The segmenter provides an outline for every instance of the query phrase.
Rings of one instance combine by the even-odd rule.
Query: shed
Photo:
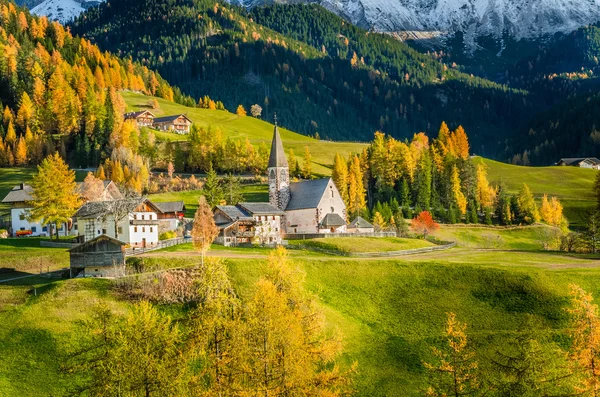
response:
[[[123,273],[125,264],[125,249],[126,243],[104,234],[70,249],[70,273],[72,278],[82,273],[84,277],[94,277],[113,276]]]
[[[352,221],[348,227],[348,231],[352,233],[374,233],[374,226],[363,218],[359,216],[357,218]]]

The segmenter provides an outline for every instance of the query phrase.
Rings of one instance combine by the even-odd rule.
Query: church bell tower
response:
[[[286,156],[283,147],[278,128],[276,116],[275,117],[275,124],[273,137],[268,166],[269,188],[269,202],[280,209],[285,210],[290,199],[290,191],[289,168]]]

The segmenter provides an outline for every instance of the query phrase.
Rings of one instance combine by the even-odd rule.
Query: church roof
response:
[[[268,167],[288,167],[288,163],[283,147],[277,124],[275,124],[273,137],[269,160]]]
[[[349,228],[373,228],[374,226],[363,218],[359,216],[351,222],[349,226]]]
[[[322,220],[320,225],[322,228],[337,227],[341,226],[346,225],[346,223],[344,219],[339,215],[335,213],[328,213]]]
[[[292,210],[316,208],[321,200],[331,179],[329,178],[325,178],[321,179],[318,179],[298,182],[290,184],[290,200],[286,208],[286,211]]]

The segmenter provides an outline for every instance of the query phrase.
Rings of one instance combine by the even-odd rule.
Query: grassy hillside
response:
[[[422,363],[431,359],[430,345],[439,344],[446,312],[452,311],[469,324],[469,336],[481,355],[491,355],[495,347],[503,343],[505,337],[519,331],[520,324],[530,317],[537,337],[552,335],[565,346],[567,321],[564,309],[567,303],[566,286],[573,281],[600,297],[600,271],[581,259],[571,258],[571,268],[548,271],[525,262],[527,254],[517,253],[513,256],[502,256],[502,264],[487,257],[468,256],[461,260],[462,250],[452,250],[432,258],[416,256],[402,260],[346,260],[329,257],[296,258],[299,268],[306,273],[306,288],[317,295],[326,314],[329,326],[343,334],[345,348],[344,363],[359,362],[356,384],[359,396],[376,396],[393,395],[418,396],[428,380]],[[81,279],[49,282],[42,279],[34,278],[0,286],[0,339],[4,342],[0,354],[0,395],[38,396],[36,395],[63,395],[70,379],[59,372],[61,357],[76,348],[78,343],[76,322],[89,315],[95,302],[104,302],[119,313],[125,310],[129,304],[120,300],[109,290],[109,280]],[[255,281],[266,272],[265,259],[229,259],[228,263],[236,290],[244,299],[251,294]],[[553,254],[532,255],[537,265],[543,266],[564,260]],[[41,295],[35,297],[29,292],[34,284]],[[481,359],[481,366],[486,368],[486,361]],[[155,258],[159,262],[173,259]],[[511,258],[522,258],[513,262]]]
[[[525,182],[537,198],[541,198],[543,194],[558,197],[563,205],[565,214],[573,226],[581,226],[586,223],[587,213],[595,204],[595,199],[592,191],[594,180],[598,171],[573,167],[529,167],[517,166],[481,158],[475,160],[482,161],[488,168],[488,179],[495,184],[504,183],[511,194],[516,194]]]
[[[187,107],[158,98],[160,109],[150,110],[157,116],[179,114],[186,114],[193,122],[205,127],[211,126],[221,130],[224,138],[243,139],[248,138],[252,144],[258,145],[263,142],[270,146],[273,133],[273,125],[264,121],[249,116],[241,118],[231,112]],[[340,142],[331,142],[318,140],[280,128],[280,133],[284,143],[286,152],[292,149],[301,162],[306,146],[312,154],[313,172],[320,175],[330,175],[334,157],[336,152],[346,156],[353,152],[360,152],[367,145],[358,143]],[[121,92],[128,106],[128,111],[148,110],[147,106],[149,97],[131,92]],[[174,141],[185,139],[185,137],[172,133],[157,133],[159,139]]]

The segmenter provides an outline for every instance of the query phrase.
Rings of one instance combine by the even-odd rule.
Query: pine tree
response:
[[[204,198],[205,196],[206,201],[211,208],[219,204],[223,201],[224,195],[223,189],[220,181],[215,170],[211,168],[208,172],[202,191]]]
[[[223,180],[223,190],[227,205],[236,205],[240,202],[244,200],[241,189],[241,183],[240,178],[233,175],[234,174],[229,173]]]

